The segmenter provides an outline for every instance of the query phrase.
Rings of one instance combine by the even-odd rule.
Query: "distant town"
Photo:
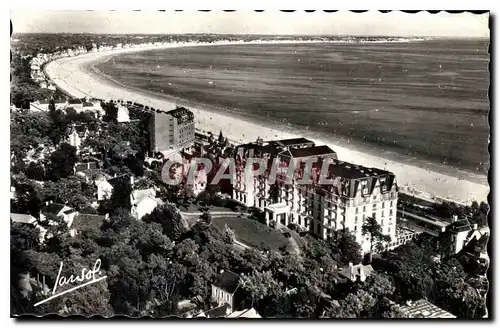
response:
[[[489,206],[485,203],[457,204],[445,201],[433,202],[400,192],[395,174],[379,168],[366,167],[340,159],[335,150],[305,138],[266,140],[260,138],[251,143],[239,144],[228,140],[223,131],[205,131],[195,126],[195,113],[186,107],[154,108],[125,99],[75,98],[61,90],[44,72],[44,65],[59,58],[133,47],[150,47],[170,42],[252,42],[263,38],[218,35],[144,36],[43,35],[16,35],[12,36],[11,129],[11,314],[112,315],[196,318],[480,318],[487,317],[486,298],[489,286],[486,275],[490,262],[487,252]],[[36,307],[35,303],[48,297],[56,280],[60,261],[71,264],[75,274],[94,263],[99,258],[108,279]],[[293,164],[295,177],[311,174],[311,184],[298,184],[297,179],[281,174],[272,182],[269,169],[248,179],[245,169],[248,160],[256,158],[268,163],[276,161],[286,168]],[[228,158],[236,163],[234,175],[215,184],[209,183]],[[327,160],[329,164],[326,174],[335,179],[335,184],[323,185],[319,179],[320,166]],[[311,41],[348,41],[354,38],[307,38]],[[196,165],[199,158],[209,159],[212,164],[211,170]],[[400,41],[404,38],[365,38],[360,41]],[[182,181],[175,185],[165,183],[164,174]],[[185,183],[191,169],[196,171],[195,183]],[[296,37],[269,37],[264,40],[300,40]],[[316,163],[310,168],[304,164],[309,161]],[[165,163],[176,163],[165,170]]]

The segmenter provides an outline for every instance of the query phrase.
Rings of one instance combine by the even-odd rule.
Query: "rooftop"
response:
[[[335,160],[329,165],[329,172],[335,176],[340,176],[349,179],[359,179],[369,177],[386,175],[391,174],[391,172],[375,168],[369,168],[359,165],[353,164],[348,162],[344,162]]]
[[[247,309],[239,311],[236,311],[225,317],[227,318],[262,318],[257,311],[253,308],[249,309]]]
[[[196,317],[219,318],[224,317],[228,315],[228,313],[230,310],[230,305],[226,304],[219,306],[216,307],[196,315]]]
[[[168,111],[166,113],[178,119],[181,118],[188,117],[189,119],[193,119],[194,117],[194,115],[190,110],[183,107],[177,107],[176,109]]]
[[[68,104],[82,104],[82,100],[77,98],[78,99],[70,99],[68,102]]]
[[[220,288],[229,293],[232,294],[235,292],[239,285],[240,280],[240,276],[230,271],[223,271],[217,278],[213,285]]]
[[[91,230],[98,230],[101,226],[106,217],[102,215],[86,214],[78,214],[74,219],[72,224],[70,228],[75,229],[78,231]]]
[[[45,214],[49,214],[48,213],[52,214],[57,215],[66,207],[67,207],[67,210],[64,212],[72,211],[74,210],[70,208],[65,205],[61,204],[54,203],[50,203],[41,208],[41,212]]]
[[[356,265],[351,265],[344,268],[339,271],[340,275],[353,281],[357,280],[357,278],[362,276],[363,275],[366,277],[370,276],[373,271],[374,271],[371,265],[367,265],[360,264]]]
[[[314,147],[314,142],[305,138],[300,137],[302,138],[293,138],[289,139],[277,140],[270,141],[270,143],[273,143],[283,147],[288,147],[299,146],[307,144],[309,144]]]
[[[77,172],[81,172],[89,170],[95,170],[98,168],[96,162],[91,162],[87,163],[76,163],[75,166],[75,171]]]
[[[472,228],[468,219],[464,217],[465,218],[462,218],[458,219],[447,226],[447,230],[453,233],[457,233],[461,232],[470,231],[471,229]]]
[[[448,312],[440,308],[426,300],[422,299],[417,301],[401,307],[401,311],[402,311],[410,316],[410,318],[456,318],[455,316]]]
[[[11,220],[14,222],[28,224],[30,224],[36,221],[36,220],[32,215],[26,214],[11,213],[10,216]]]
[[[325,145],[321,146],[317,146],[304,148],[291,148],[289,151],[291,155],[295,158],[307,157],[312,156],[316,156],[335,155],[335,159],[336,157],[336,152],[334,151],[329,147]]]

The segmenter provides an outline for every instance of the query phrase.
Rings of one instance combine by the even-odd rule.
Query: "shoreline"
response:
[[[280,126],[270,122],[256,122],[250,118],[239,116],[237,111],[221,110],[215,106],[206,105],[164,94],[154,93],[150,91],[136,89],[122,84],[96,70],[93,66],[99,62],[110,59],[115,56],[125,53],[185,47],[249,44],[284,43],[321,43],[315,42],[284,41],[286,42],[224,42],[210,44],[188,43],[114,50],[100,53],[90,53],[74,57],[61,58],[46,64],[45,69],[47,74],[59,88],[76,97],[83,97],[87,96],[104,99],[119,99],[130,100],[154,107],[166,109],[180,105],[190,108],[195,113],[195,123],[198,129],[218,134],[220,129],[232,142],[246,142],[255,141],[259,136],[265,140],[280,138],[303,136],[308,138],[319,144],[326,144],[336,152],[341,160],[365,166],[386,169],[395,173],[401,192],[414,193],[406,187],[411,187],[419,196],[429,199],[436,197],[453,200],[462,203],[468,203],[473,200],[486,201],[489,190],[487,183],[487,177],[444,166],[440,168],[438,164],[429,164],[436,167],[438,171],[431,170],[407,163],[411,158],[405,159],[402,155],[398,158],[389,152],[383,152],[391,158],[383,158],[365,150],[355,149],[356,145],[332,138],[327,140],[323,138],[311,137],[306,133],[291,133],[294,127],[288,126]],[[466,179],[472,177],[475,182]],[[450,170],[453,175],[447,174]]]

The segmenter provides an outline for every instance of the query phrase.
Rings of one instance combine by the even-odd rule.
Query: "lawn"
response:
[[[266,250],[278,250],[279,248],[284,246],[290,249],[290,243],[288,239],[283,236],[283,234],[261,223],[254,220],[241,217],[234,217],[214,217],[212,221],[215,226],[223,231],[224,231],[226,223],[232,230],[233,228],[236,238],[240,242],[263,251]]]

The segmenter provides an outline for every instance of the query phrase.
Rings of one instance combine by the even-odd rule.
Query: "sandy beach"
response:
[[[201,104],[195,104],[163,95],[151,94],[146,91],[133,89],[106,78],[90,68],[93,64],[119,54],[138,51],[145,51],[154,49],[193,46],[207,46],[207,44],[174,44],[157,46],[115,50],[106,52],[85,54],[77,57],[61,58],[46,65],[45,71],[57,86],[76,97],[83,97],[87,96],[104,99],[124,99],[167,110],[179,105],[188,106],[194,112],[197,129],[218,133],[221,128],[223,132],[232,142],[244,142],[255,141],[259,136],[265,140],[299,136],[291,133],[282,131],[279,126],[273,127],[243,120],[234,115],[217,113],[213,107]],[[331,140],[312,140],[320,144],[326,144],[337,152],[339,159],[361,165],[389,170],[395,173],[401,190],[406,192],[419,194],[423,198],[439,197],[469,204],[472,200],[487,201],[489,189],[486,177],[477,175],[474,180],[482,183],[468,181],[463,178],[471,175],[457,170],[457,174],[449,175],[402,163],[361,152],[345,145],[341,145]]]

